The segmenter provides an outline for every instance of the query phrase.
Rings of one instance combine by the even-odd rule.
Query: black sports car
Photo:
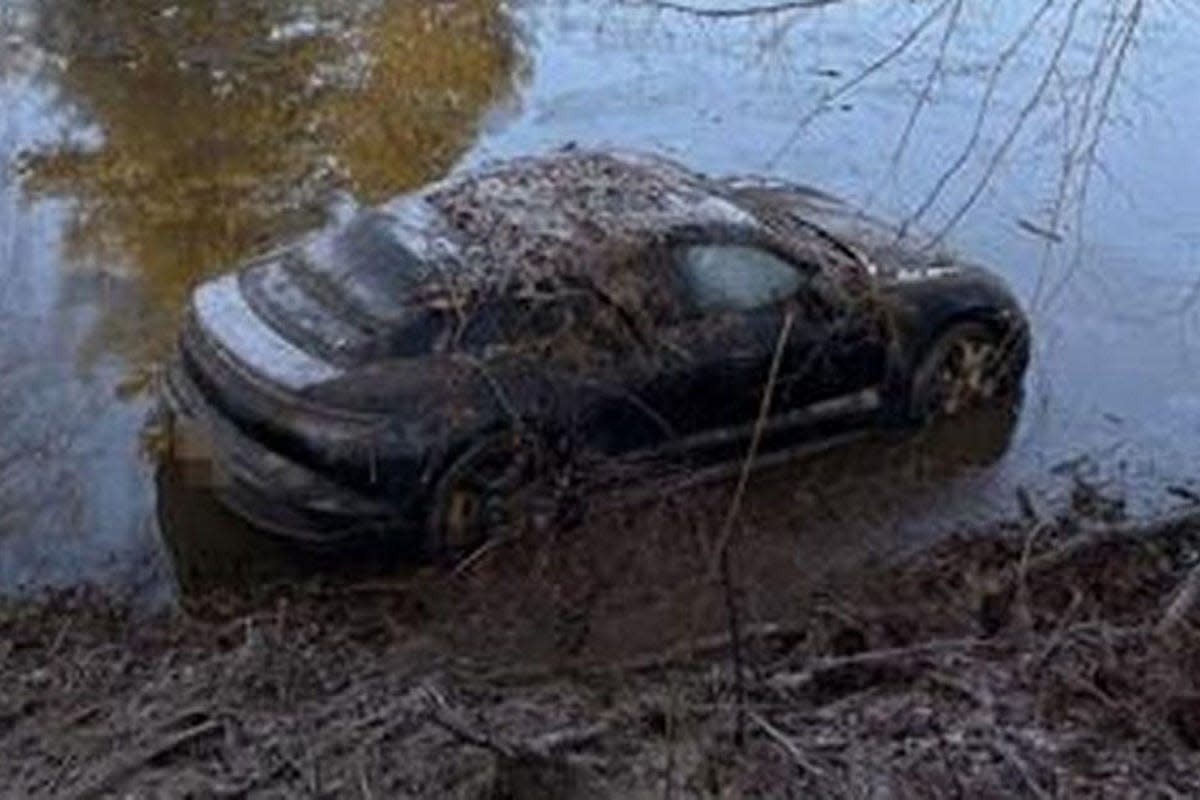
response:
[[[1028,328],[1017,302],[998,277],[898,236],[894,230],[809,187],[756,178],[712,179],[655,156],[566,150],[467,173],[394,200],[201,286],[194,292],[166,384],[175,457],[212,480],[221,501],[262,529],[314,545],[367,537],[417,544],[431,557],[459,556],[529,503],[528,486],[563,487],[568,466],[628,461],[711,466],[743,460],[752,441],[763,460],[864,428],[918,423],[985,405],[1016,407],[1028,358]]]

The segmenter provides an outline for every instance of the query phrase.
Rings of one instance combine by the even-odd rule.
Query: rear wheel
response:
[[[534,448],[524,443],[518,433],[508,431],[492,435],[474,444],[447,469],[438,484],[427,525],[424,547],[425,555],[436,562],[452,565],[481,547],[496,531],[521,525],[523,519],[524,495],[536,475],[537,454]]]
[[[941,336],[929,350],[914,375],[909,412],[915,420],[922,421],[956,417],[976,409],[995,406],[1011,400],[1016,395],[1019,368],[1002,337],[985,325],[975,322],[955,324]]]

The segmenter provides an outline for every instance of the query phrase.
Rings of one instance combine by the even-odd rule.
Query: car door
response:
[[[788,335],[782,352],[771,406],[773,428],[810,426],[838,413],[838,400],[849,399],[878,382],[882,373],[882,350],[866,332],[871,324],[855,305],[843,299],[818,267],[761,244],[732,242],[700,242],[677,246],[672,258],[680,315],[662,331],[665,346],[681,350],[681,360],[661,377],[653,396],[662,416],[672,422],[682,440],[729,455],[723,443],[741,442],[759,414],[773,358],[785,330]]]
[[[883,381],[887,362],[886,341],[879,319],[868,302],[845,293],[821,270],[814,267],[806,272],[810,277],[791,299],[788,312],[792,319],[788,350],[783,359],[772,407],[777,415],[808,410],[820,418],[836,416],[840,410],[874,409],[878,402],[878,390]]]

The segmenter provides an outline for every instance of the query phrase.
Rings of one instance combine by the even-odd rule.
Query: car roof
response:
[[[518,158],[449,178],[423,193],[426,200],[440,211],[463,245],[465,262],[492,279],[530,278],[534,280],[571,275],[597,276],[622,265],[621,253],[642,252],[648,245],[680,230],[739,230],[745,233],[762,228],[757,217],[736,203],[720,184],[664,158],[632,152],[571,150]]]
[[[791,217],[792,202],[753,199],[742,187],[697,173],[667,158],[627,151],[570,149],[516,158],[457,173],[423,190],[396,198],[377,211],[380,224],[425,266],[406,303],[454,309],[463,316],[490,298],[501,296],[547,299],[586,292],[631,318],[647,321],[676,316],[680,297],[670,264],[669,246],[683,242],[751,243],[773,249],[799,263],[809,264],[841,281],[859,269],[852,254],[836,255],[840,244],[818,227]],[[368,253],[372,248],[348,247],[352,253]]]

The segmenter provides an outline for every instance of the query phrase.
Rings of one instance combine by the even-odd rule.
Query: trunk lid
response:
[[[438,316],[413,298],[414,291],[436,270],[453,268],[458,251],[436,211],[418,195],[409,195],[378,209],[363,211],[346,222],[263,257],[239,271],[203,285],[194,293],[190,317],[201,333],[251,374],[291,391],[301,391],[377,360],[425,354],[433,347]]]

